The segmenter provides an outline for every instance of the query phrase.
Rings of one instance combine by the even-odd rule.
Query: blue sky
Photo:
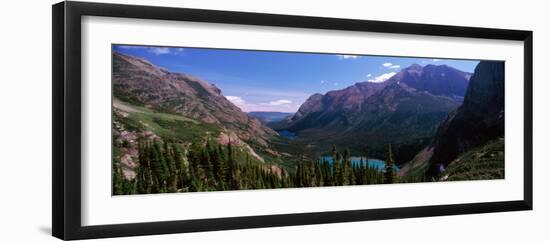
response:
[[[224,96],[245,111],[268,111],[295,112],[308,97],[316,93],[325,93],[331,90],[342,89],[358,82],[370,81],[375,82],[384,81],[402,69],[415,63],[421,65],[434,64],[438,65],[445,64],[463,71],[472,72],[479,61],[421,58],[346,55],[258,51],[194,48],[177,48],[113,45],[113,50],[126,54],[143,58],[158,66],[165,68],[172,72],[177,72],[190,74],[214,84],[221,89]]]

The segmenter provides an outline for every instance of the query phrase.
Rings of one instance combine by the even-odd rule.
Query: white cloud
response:
[[[422,60],[422,64],[432,64],[432,63],[444,61],[444,59],[440,59],[434,58],[432,59],[430,59]]]
[[[174,55],[181,55],[179,56],[185,55],[184,48],[175,48],[173,52]]]
[[[327,82],[325,80],[321,80],[320,82],[321,84],[325,84]]]
[[[332,84],[335,86],[338,86],[339,84],[340,83],[336,82]]]
[[[355,59],[360,57],[361,56],[353,55],[335,55],[339,58],[337,59]]]
[[[290,104],[293,102],[290,100],[285,99],[282,99],[278,100],[270,101],[267,103],[261,103],[261,105],[277,106]]]
[[[223,93],[229,93],[224,97],[240,108],[243,112],[260,111],[266,111],[287,112],[292,113],[297,111],[300,106],[307,98],[313,94],[309,92],[298,92],[286,90],[277,90],[257,88],[240,85],[224,85]],[[270,105],[270,102],[277,103],[283,103],[280,105]],[[327,80],[325,80],[327,84],[332,83]],[[284,104],[290,101],[292,102],[289,104]]]
[[[245,106],[246,106],[246,102],[241,97],[237,96],[225,96],[227,100],[228,100],[234,104],[238,107],[244,110]]]
[[[118,45],[115,47],[123,49],[133,49],[146,48],[142,46],[126,45]]]
[[[170,52],[170,48],[162,47],[152,47],[154,48],[149,48],[149,52],[150,52],[156,55],[169,54]]]
[[[312,94],[308,92],[300,92],[284,90],[277,90],[260,88],[250,87],[241,85],[226,84],[224,87],[224,93],[232,92],[235,93],[239,93],[243,92],[270,99],[285,99],[306,98]]]
[[[367,73],[367,78],[373,77],[371,76],[373,75],[369,73],[368,75]]]
[[[393,72],[389,72],[391,73],[386,73],[376,77],[372,79],[366,80],[369,82],[378,83],[383,82],[394,76],[397,73]]]
[[[401,68],[400,67],[400,65],[394,65],[393,63],[385,62],[387,63],[383,63],[382,66],[386,68],[393,69]]]
[[[138,46],[132,45],[118,45],[117,48],[124,49],[142,49],[150,53],[152,53],[156,55],[170,54],[177,55],[184,55],[185,53],[185,48],[179,48],[159,47]]]

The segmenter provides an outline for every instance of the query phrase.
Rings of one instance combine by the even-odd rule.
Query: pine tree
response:
[[[315,173],[315,186],[323,186],[323,183],[324,179],[322,167],[320,162],[316,162],[314,163]]]
[[[248,189],[251,188],[252,184],[252,165],[250,157],[248,152],[246,152],[245,155],[245,164],[242,168],[241,173],[241,177],[242,181],[241,181],[243,190],[244,189]]]
[[[191,192],[198,192],[203,191],[203,184],[201,180],[195,175],[193,176],[192,176],[190,184],[189,189]]]
[[[190,180],[189,179],[189,164],[187,160],[187,156],[186,155],[182,153],[178,146],[172,143],[172,147],[173,157],[175,161],[176,165],[176,179],[178,183],[177,186],[183,190],[185,191]]]
[[[148,148],[147,143],[139,143],[138,147],[139,149],[138,162],[139,160],[138,166],[136,172],[136,192],[140,194],[146,194],[151,193],[151,179],[152,179],[151,175],[149,162],[148,155]]]
[[[238,167],[234,158],[233,148],[231,144],[231,139],[229,139],[227,146],[227,164],[226,177],[226,181],[230,190],[238,190],[240,187],[240,183],[239,172]]]
[[[367,184],[365,180],[366,179],[365,168],[365,162],[361,156],[359,167],[359,171],[358,169],[359,174],[357,178],[357,184],[361,185],[366,184]]]
[[[218,148],[214,148],[211,150],[211,154],[210,156],[211,160],[213,177],[215,181],[217,188],[217,190],[223,190],[223,184],[222,186],[223,180],[223,163],[220,152],[219,147]]]
[[[333,184],[333,175],[332,170],[330,164],[325,160],[323,160],[322,163],[323,175],[324,179],[323,184],[325,186],[332,186]]]
[[[348,175],[349,185],[355,185],[356,183],[356,168],[354,163],[351,163],[351,165],[350,170]]]
[[[395,179],[394,166],[394,162],[392,154],[391,144],[389,144],[388,147],[388,155],[385,167],[384,178],[384,183],[389,184],[394,183]]]
[[[306,174],[307,180],[307,185],[308,187],[312,187],[316,186],[316,174],[315,170],[314,163],[310,161],[308,161],[307,164]]]
[[[112,168],[112,177],[113,187],[112,194],[115,195],[119,195],[123,194],[122,178],[123,179],[120,169],[113,159]]]
[[[332,166],[334,179],[334,185],[338,186],[342,185],[342,176],[339,159],[340,159],[340,156],[337,150],[335,145],[333,145],[332,154],[333,163]]]
[[[347,185],[351,184],[352,181],[350,179],[351,172],[350,153],[349,148],[346,147],[343,154],[343,167],[341,171],[342,178],[341,182],[342,181],[341,185]]]
[[[162,168],[160,164],[159,157],[159,155],[154,147],[154,144],[152,144],[148,152],[148,157],[146,157],[150,160],[151,180],[152,178],[151,187],[151,191],[152,193],[156,193],[160,192],[160,188],[159,184],[160,182],[160,178],[159,178],[162,172]]]
[[[178,182],[177,177],[176,159],[173,153],[173,151],[169,146],[168,142],[164,142],[164,150],[163,155],[164,153],[164,159],[166,160],[167,168],[167,178],[168,192],[177,192],[177,186]]]
[[[206,185],[205,189],[206,188],[213,187],[213,189],[216,185],[214,178],[213,171],[213,167],[211,162],[213,151],[212,153],[212,148],[211,144],[210,139],[207,139],[206,145],[203,149],[201,157],[201,169],[203,170],[204,176],[204,181]]]

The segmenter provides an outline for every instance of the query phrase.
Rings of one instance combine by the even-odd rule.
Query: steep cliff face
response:
[[[124,101],[136,103],[151,108],[181,115],[194,120],[218,126],[222,132],[232,132],[244,141],[266,147],[268,143],[268,139],[277,133],[264,126],[256,119],[249,116],[225,98],[217,87],[200,79],[186,74],[170,72],[154,65],[143,59],[113,52],[113,93],[115,97]]]
[[[490,61],[481,61],[477,67],[470,81],[464,101],[463,105],[455,111],[450,114],[447,118],[440,126],[433,143],[433,155],[430,160],[431,164],[428,170],[428,175],[433,176],[438,174],[441,165],[446,166],[461,154],[473,148],[481,146],[489,141],[499,137],[504,137],[504,62]]]

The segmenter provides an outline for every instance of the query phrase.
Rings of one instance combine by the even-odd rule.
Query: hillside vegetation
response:
[[[448,166],[443,174],[444,178],[441,180],[453,181],[476,180],[504,179],[505,175],[504,150],[504,138],[500,138],[490,142],[483,146],[467,152],[455,160]]]

